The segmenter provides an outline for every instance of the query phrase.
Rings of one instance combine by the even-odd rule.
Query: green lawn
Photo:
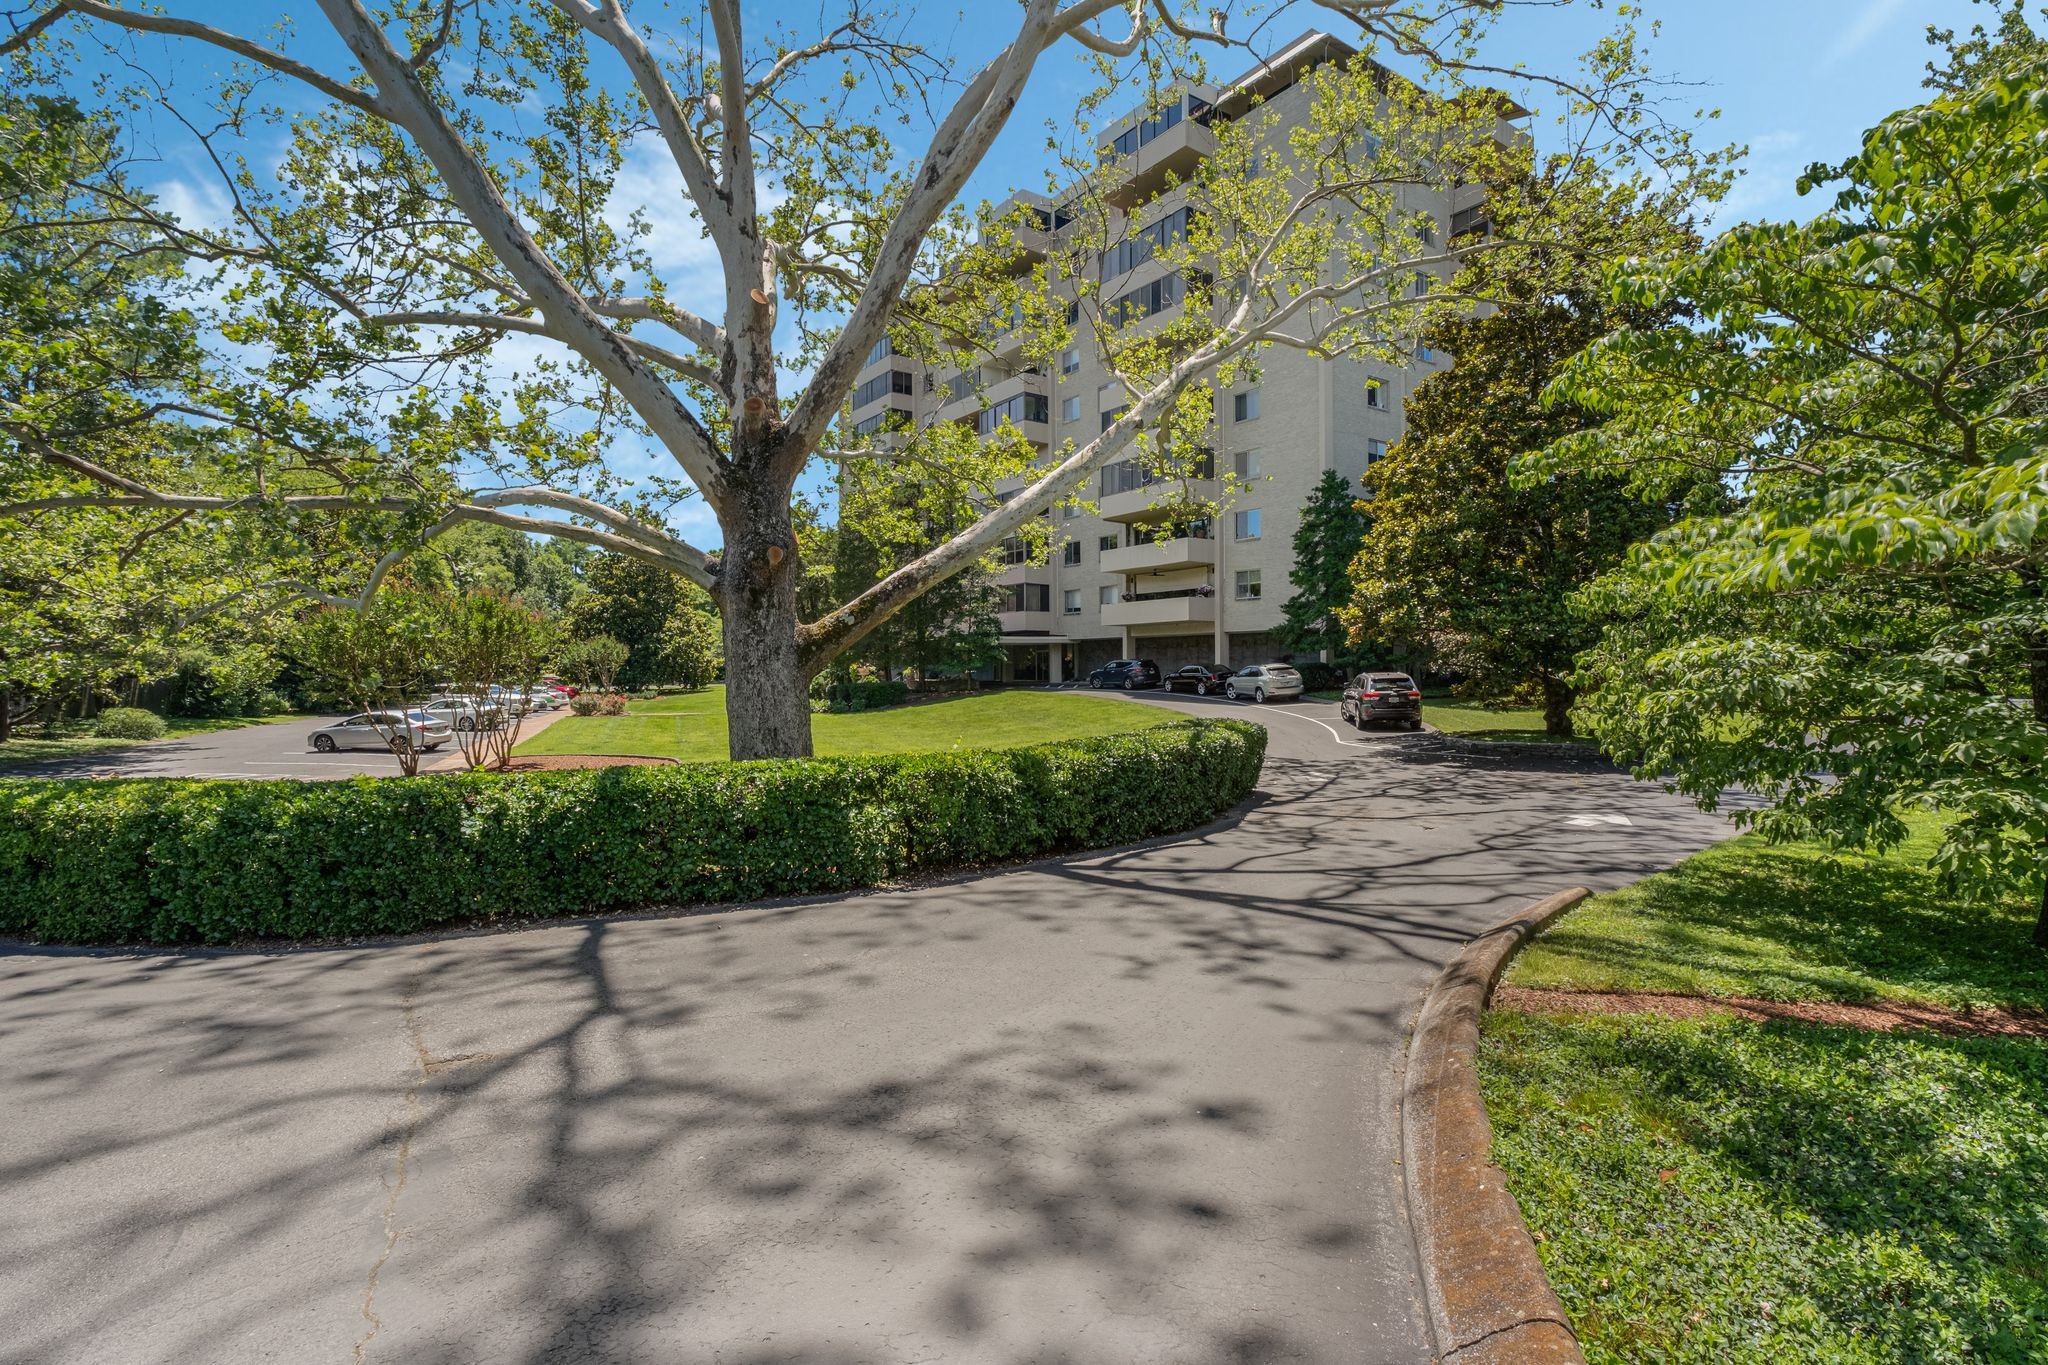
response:
[[[1011,691],[973,694],[875,712],[813,715],[814,748],[822,756],[1012,747],[1069,738],[1129,732],[1177,719],[1173,713],[1117,700],[1064,693]],[[556,722],[518,747],[519,755],[581,754],[671,757],[690,762],[724,761],[729,750],[722,687],[632,703],[624,717],[570,717]]]
[[[1593,1362],[2012,1362],[2048,1360],[2048,1049],[2037,1041],[1872,1033],[1788,1022],[1530,1015],[1496,1011],[1487,1015],[1479,1065],[1499,1162],[1536,1236],[1545,1264]],[[1508,978],[1514,985],[1863,1001],[1875,999],[2028,1006],[2048,1002],[2048,957],[2028,945],[2025,906],[1967,907],[1947,899],[1921,865],[1937,827],[1927,820],[1909,847],[1886,857],[1828,856],[1819,848],[1735,840],[1623,892],[1592,899],[1527,952]]]
[[[1959,1007],[2013,1005],[2048,1009],[2048,957],[2028,945],[2037,906],[2019,893],[1996,905],[1956,903],[1925,864],[1941,836],[1936,816],[1912,817],[1912,837],[1890,854],[1831,853],[1819,844],[1768,845],[1752,835],[1732,840],[1618,892],[1591,898],[1538,940],[1513,966],[1508,981],[1525,987],[1652,991],[1789,1000],[1914,1001]]]
[[[45,760],[74,758],[151,743],[158,743],[226,730],[310,718],[294,713],[266,717],[213,719],[166,718],[167,733],[161,740],[147,741],[101,738],[87,733],[61,734],[54,737],[39,735],[18,735],[0,746],[0,768]]]
[[[1498,709],[1475,702],[1446,697],[1425,696],[1423,706],[1423,717],[1426,723],[1445,733],[1476,739],[1523,742],[1572,742],[1551,737],[1545,730],[1542,710],[1534,708],[1512,708]]]

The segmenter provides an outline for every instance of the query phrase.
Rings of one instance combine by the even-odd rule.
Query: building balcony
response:
[[[1102,520],[1130,524],[1152,523],[1187,515],[1186,504],[1190,501],[1214,503],[1220,495],[1216,480],[1166,480],[1162,479],[1129,491],[1102,496],[1099,500],[1099,516]]]
[[[1000,587],[1007,587],[1019,584],[1037,584],[1050,585],[1053,578],[1052,565],[1020,563],[1001,566],[993,577],[994,584]]]
[[[1215,541],[1206,538],[1180,537],[1128,546],[1101,553],[1101,568],[1104,573],[1127,574],[1151,574],[1198,567],[1214,567],[1217,555]]]
[[[1211,128],[1187,118],[1127,155],[1106,166],[1102,173],[1102,197],[1109,203],[1126,210],[1165,189],[1170,180],[1189,181],[1199,165],[1216,151],[1216,134]]]
[[[1101,618],[1105,626],[1118,628],[1157,625],[1193,624],[1213,624],[1216,620],[1217,600],[1212,593],[1198,593],[1192,589],[1173,593],[1131,596],[1101,607]]]
[[[996,613],[1002,635],[1046,635],[1052,633],[1054,614],[1050,611],[1024,611],[1004,611]]]

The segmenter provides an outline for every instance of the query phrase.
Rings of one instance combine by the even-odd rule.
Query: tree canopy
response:
[[[1847,844],[1890,844],[1904,835],[1900,809],[1920,805],[1952,813],[1939,864],[1965,886],[2011,886],[2048,873],[2048,614],[2039,526],[2048,502],[2044,357],[2048,357],[2048,209],[2039,150],[2048,133],[2048,63],[1996,61],[1978,82],[1883,120],[1841,165],[1813,167],[1802,188],[1834,190],[1831,206],[1806,223],[1739,226],[1693,257],[1615,271],[1617,307],[1692,312],[1691,324],[1618,330],[1566,365],[1550,393],[1604,420],[1563,437],[1519,471],[1526,483],[1592,470],[1651,484],[1698,470],[1741,494],[1736,511],[1681,520],[1585,591],[1585,605],[1613,622],[1583,663],[1582,715],[1604,744],[1711,806],[1736,785],[1766,798],[1735,816],[1781,838],[1818,833]],[[2048,893],[2039,939],[2048,945]]]
[[[1350,565],[1342,619],[1357,640],[1399,641],[1426,651],[1433,668],[1462,675],[1461,690],[1486,701],[1530,697],[1541,704],[1550,734],[1570,735],[1575,659],[1600,636],[1600,624],[1572,607],[1572,595],[1598,573],[1619,563],[1631,546],[1666,524],[1681,500],[1718,504],[1718,484],[1695,471],[1679,470],[1647,490],[1613,474],[1573,470],[1518,487],[1509,477],[1515,459],[1601,420],[1578,403],[1545,400],[1545,390],[1566,360],[1615,327],[1670,316],[1671,307],[1617,304],[1607,299],[1597,267],[1590,262],[1582,270],[1498,282],[1502,306],[1483,315],[1442,321],[1428,335],[1455,363],[1424,381],[1408,401],[1406,434],[1372,470],[1371,526]],[[1637,250],[1681,254],[1695,243],[1689,224],[1640,216],[1623,233]]]
[[[1335,470],[1325,470],[1304,506],[1293,542],[1294,561],[1288,576],[1293,591],[1284,606],[1279,638],[1284,648],[1298,652],[1329,653],[1330,661],[1341,666],[1351,653],[1349,633],[1338,613],[1350,600],[1349,566],[1365,533],[1369,520],[1359,508],[1357,491]]]
[[[31,501],[44,510],[140,509],[300,533],[323,524],[336,545],[309,590],[361,603],[422,543],[469,521],[576,539],[689,579],[716,600],[728,658],[759,684],[727,693],[735,758],[809,752],[805,680],[940,582],[970,569],[1126,449],[1167,467],[1199,447],[1213,395],[1275,345],[1332,355],[1404,356],[1421,324],[1468,301],[1457,288],[1418,294],[1418,271],[1452,282],[1470,258],[1561,248],[1606,211],[1570,168],[1612,165],[1641,193],[1689,200],[1722,185],[1724,164],[1661,116],[1627,13],[1576,73],[1515,73],[1567,122],[1566,172],[1544,197],[1500,196],[1488,232],[1447,239],[1405,206],[1418,187],[1519,184],[1538,161],[1480,48],[1497,15],[1521,2],[1318,0],[1359,54],[1306,74],[1311,116],[1262,161],[1270,120],[1255,107],[1213,126],[1217,148],[1184,183],[1124,196],[1130,161],[1098,145],[1097,117],[1144,105],[1255,52],[1221,17],[1169,0],[1023,0],[977,70],[959,72],[885,12],[857,5],[810,28],[751,18],[735,0],[666,9],[644,0],[400,0],[382,12],[350,0],[320,6],[346,57],[322,67],[286,31],[269,40],[104,0],[34,0],[0,44],[14,89],[89,89],[111,109],[161,108],[189,140],[193,166],[219,168],[225,222],[187,222],[90,166],[38,223],[113,222],[207,282],[207,354],[178,368],[179,406],[149,413],[147,439],[101,450],[32,406],[7,413],[10,463],[41,462]],[[966,367],[1020,331],[1041,361],[1070,342],[1070,309],[1103,315],[1091,262],[1148,202],[1184,194],[1198,217],[1166,260],[1190,286],[1177,317],[1092,331],[1132,402],[1100,435],[1056,452],[940,428],[883,458],[841,422],[854,375],[885,336],[912,353],[944,346]],[[793,488],[812,462],[859,465],[958,511],[950,538],[806,622]],[[1055,179],[1080,191],[1058,247],[1032,262],[1014,232],[962,202],[962,190],[1051,53],[1095,62],[1100,87],[1079,102]],[[717,265],[703,282],[668,278],[649,243],[677,226],[700,231]],[[233,60],[215,89],[164,79],[163,56],[199,44]],[[667,515],[683,496],[703,499],[724,541],[711,555],[677,535]],[[197,430],[226,447],[201,488],[171,455]],[[657,202],[633,202],[627,181],[642,157],[680,184]],[[260,139],[282,146],[274,165],[251,157]],[[120,384],[139,416],[149,385]],[[657,466],[616,452],[651,447]]]

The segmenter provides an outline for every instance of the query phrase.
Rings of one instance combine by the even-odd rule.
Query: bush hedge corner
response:
[[[117,707],[100,713],[93,732],[101,738],[145,741],[163,738],[167,731],[167,723],[162,717],[147,709],[136,707]]]
[[[1263,761],[1266,731],[1248,722],[1191,720],[1128,734],[1012,749],[857,758],[297,782],[187,779],[0,780],[0,934],[47,942],[185,944],[397,934],[453,924],[846,891],[951,869],[1130,841],[1191,828],[1229,809],[1253,789]]]

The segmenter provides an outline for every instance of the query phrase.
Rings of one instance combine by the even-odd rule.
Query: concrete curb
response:
[[[1532,1239],[1500,1170],[1489,1161],[1491,1131],[1477,1085],[1475,1063],[1481,1014],[1505,965],[1536,934],[1590,893],[1576,887],[1537,902],[1473,940],[1439,975],[1426,996],[1409,1043],[1401,1103],[1403,1162],[1409,1219],[1417,1243],[1425,1309],[1440,1361],[1464,1365],[1585,1365],[1569,1319],[1547,1279]]]

